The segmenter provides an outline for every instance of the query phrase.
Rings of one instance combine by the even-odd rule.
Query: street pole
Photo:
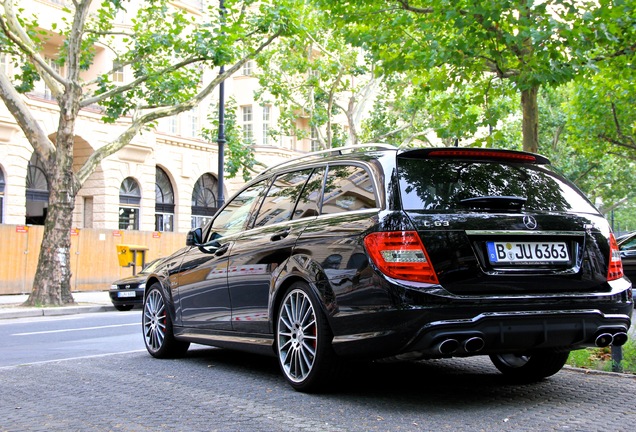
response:
[[[224,79],[219,85],[219,117],[218,136],[217,140],[218,146],[218,182],[217,205],[218,209],[224,205],[224,153],[226,140],[225,137],[225,128],[224,121],[225,113],[224,98],[225,100],[224,91]],[[224,0],[220,0],[220,10],[221,24],[223,27],[225,14],[224,5]],[[223,74],[225,70],[223,65],[220,66],[219,74]]]
[[[623,360],[622,346],[616,346],[612,345],[611,348],[612,370],[614,372],[623,372],[623,368],[621,363]]]

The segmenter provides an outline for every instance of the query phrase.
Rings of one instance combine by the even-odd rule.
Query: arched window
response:
[[[191,224],[192,228],[201,227],[217,212],[217,200],[216,195],[218,184],[215,178],[211,175],[206,173],[201,176],[194,185],[192,197],[192,215]]]
[[[161,168],[157,167],[156,170],[156,193],[155,216],[155,231],[173,231],[174,217],[174,193],[172,185],[168,176]]]
[[[44,167],[37,155],[33,153],[27,169],[26,184],[26,212],[25,223],[35,225],[44,225],[48,207],[49,191],[48,180],[45,173]]]
[[[130,177],[126,177],[123,181],[120,187],[119,198],[120,203],[119,210],[119,229],[128,230],[139,230],[139,214],[141,198],[141,191],[137,181]]]
[[[0,171],[0,223],[4,222],[3,216],[4,200],[5,180],[4,174],[1,168]]]

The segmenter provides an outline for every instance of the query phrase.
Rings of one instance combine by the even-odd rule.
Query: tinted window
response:
[[[533,165],[512,164],[472,161],[412,159],[398,158],[400,185],[404,210],[455,211],[467,210],[466,205],[460,201],[472,198],[492,196],[510,196],[526,198],[523,209],[538,211],[569,211],[597,213],[593,206],[561,177],[542,167]]]
[[[625,241],[621,242],[620,246],[620,250],[636,250],[636,237],[633,237]]]
[[[299,196],[312,171],[312,169],[282,174],[276,177],[267,194],[260,209],[255,226],[264,226],[286,221],[290,219]]]
[[[293,219],[299,219],[305,217],[317,216],[320,211],[319,206],[320,196],[322,189],[324,177],[324,168],[316,168],[312,174],[309,180],[306,184],[302,192],[295,211],[294,212]]]
[[[264,191],[267,184],[265,180],[248,188],[235,197],[217,216],[213,222],[210,231],[215,238],[232,234],[244,230],[249,221],[249,217],[252,209]]]
[[[364,168],[356,166],[330,166],[327,175],[322,206],[321,213],[326,214],[376,208],[376,200],[372,181],[368,173]]]

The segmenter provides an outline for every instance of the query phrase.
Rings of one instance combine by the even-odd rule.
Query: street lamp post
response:
[[[224,153],[226,141],[225,136],[225,128],[224,121],[225,113],[224,98],[225,100],[224,91],[224,80],[219,83],[219,115],[218,136],[217,140],[218,146],[218,182],[217,205],[218,208],[222,207],[225,201],[224,196]],[[224,6],[224,0],[220,0],[220,11],[221,25],[223,25],[225,13]],[[219,74],[223,74],[225,70],[224,65],[220,66]]]

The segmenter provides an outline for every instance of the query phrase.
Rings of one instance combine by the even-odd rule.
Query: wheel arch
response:
[[[274,334],[277,313],[287,290],[296,282],[302,282],[307,284],[314,295],[318,298],[320,307],[327,318],[328,323],[331,325],[330,320],[332,314],[337,308],[335,295],[328,281],[327,276],[319,265],[313,261],[307,255],[297,255],[289,258],[283,270],[273,281],[273,286],[271,291],[269,312],[270,331]],[[311,281],[319,281],[318,284]]]
[[[151,275],[146,282],[146,286],[144,290],[144,303],[145,303],[147,295],[150,290],[155,284],[159,285],[160,289],[163,293],[169,307],[167,308],[173,323],[177,322],[176,321],[176,306],[172,295],[172,291],[166,287],[162,280],[156,275]]]

